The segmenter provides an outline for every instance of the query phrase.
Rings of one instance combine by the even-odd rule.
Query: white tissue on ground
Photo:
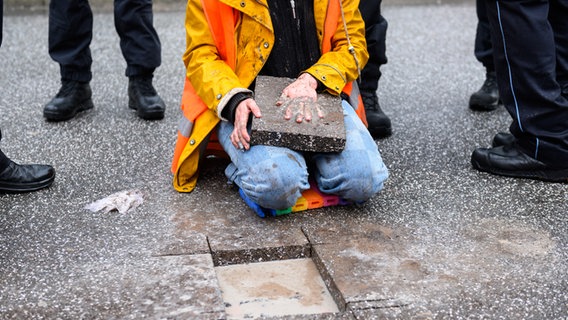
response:
[[[109,195],[109,196],[91,203],[85,206],[84,208],[93,212],[97,212],[102,211],[103,213],[107,213],[114,210],[118,211],[120,213],[125,213],[138,207],[143,203],[143,195],[141,191],[137,189],[127,190],[122,191]]]

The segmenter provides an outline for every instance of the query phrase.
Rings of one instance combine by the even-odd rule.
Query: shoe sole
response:
[[[131,109],[136,110],[137,115],[141,118],[145,120],[160,120],[164,118],[164,111],[154,112],[144,112],[139,109],[137,105],[133,100],[129,98],[129,99],[128,107]]]
[[[82,102],[79,106],[74,112],[67,114],[55,113],[47,111],[44,111],[43,116],[49,121],[64,121],[69,120],[75,117],[78,113],[94,108],[94,104],[90,98],[89,100]]]
[[[475,102],[470,102],[469,107],[471,110],[478,111],[493,111],[499,108],[500,105],[502,104],[500,100],[497,103],[493,104],[483,104]]]
[[[25,184],[16,185],[0,183],[0,193],[20,193],[36,191],[42,189],[46,188],[52,185],[52,184],[55,179],[55,173],[53,176],[44,180],[37,182]]]
[[[502,170],[493,168],[489,168],[485,167],[476,161],[472,159],[471,163],[474,168],[480,171],[487,172],[493,174],[510,177],[531,179],[544,181],[549,182],[568,183],[568,169],[553,170],[547,171],[522,171],[524,172]]]
[[[373,139],[377,139],[386,138],[392,135],[392,128],[390,127],[375,127],[371,129],[369,129],[369,131],[370,133],[373,138]]]

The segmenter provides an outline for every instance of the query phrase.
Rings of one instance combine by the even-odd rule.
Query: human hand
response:
[[[291,119],[294,114],[296,114],[295,121],[300,124],[303,120],[310,121],[312,120],[313,111],[314,107],[319,118],[323,118],[324,114],[317,103],[317,94],[316,90],[317,86],[317,82],[315,78],[308,73],[304,73],[284,89],[279,99],[276,104],[278,106],[283,106],[286,108],[284,118],[287,120]]]
[[[238,149],[243,151],[250,149],[250,136],[248,133],[247,126],[250,113],[251,113],[257,118],[261,118],[261,113],[259,108],[255,101],[251,97],[240,102],[235,111],[234,129],[230,136],[231,141],[234,146]]]
[[[288,98],[282,98],[277,103],[278,106],[283,106],[286,108],[284,114],[284,119],[288,120],[295,116],[295,122],[300,123],[304,121],[310,122],[313,118],[314,109],[319,119],[324,118],[323,112],[318,104],[312,100],[306,97]]]

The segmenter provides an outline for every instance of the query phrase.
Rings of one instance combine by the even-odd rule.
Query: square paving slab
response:
[[[336,313],[340,311],[328,291],[315,265],[311,259],[286,260],[215,267],[226,308],[227,318],[232,319],[239,319],[264,316],[277,316],[309,314]]]

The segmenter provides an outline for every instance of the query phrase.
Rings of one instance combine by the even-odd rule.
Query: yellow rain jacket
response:
[[[183,59],[186,67],[186,80],[181,105],[183,116],[178,127],[178,136],[172,166],[174,188],[180,192],[191,192],[197,183],[199,161],[214,138],[210,134],[221,119],[221,111],[235,94],[241,92],[251,92],[247,89],[257,76],[267,59],[274,44],[274,35],[267,0],[189,0],[187,4],[185,26],[186,30],[187,46]],[[364,23],[358,9],[359,0],[313,0],[315,22],[322,55],[316,64],[305,70],[321,82],[331,94],[338,95],[343,91],[355,97],[355,109],[365,123],[364,108],[352,83],[358,76],[368,59],[364,34]],[[342,10],[347,26],[346,32],[342,18]],[[216,150],[222,152],[221,148],[217,145]]]

